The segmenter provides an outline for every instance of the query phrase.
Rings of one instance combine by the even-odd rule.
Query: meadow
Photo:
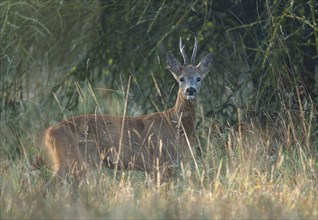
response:
[[[316,2],[311,0],[293,1],[242,1],[41,1],[11,0],[0,2],[0,215],[0,219],[94,219],[99,218],[122,219],[312,219],[318,219],[318,153],[317,70],[318,36]],[[179,57],[178,46],[179,37],[183,38],[187,53],[190,53],[195,35],[199,40],[199,57],[211,52],[215,54],[214,67],[202,83],[202,90],[198,100],[195,141],[189,148],[193,154],[179,164],[176,177],[167,182],[154,182],[146,172],[130,170],[114,170],[103,167],[92,169],[81,179],[77,194],[73,192],[72,183],[52,179],[51,163],[43,143],[45,128],[73,115],[103,113],[117,115],[140,115],[164,110],[172,106],[176,96],[177,86],[164,61],[165,53],[170,50]]]
[[[80,183],[78,195],[74,198],[71,191],[72,187],[70,183],[57,184],[51,189],[46,187],[51,178],[50,160],[46,157],[44,145],[42,144],[44,128],[40,121],[30,121],[26,118],[27,127],[22,127],[19,133],[8,126],[1,129],[2,145],[18,144],[21,153],[13,157],[14,153],[7,152],[8,157],[1,156],[0,176],[0,187],[1,219],[12,218],[16,219],[63,218],[149,218],[163,219],[170,218],[184,219],[188,218],[213,219],[245,218],[262,219],[292,218],[297,219],[316,219],[318,215],[318,207],[317,177],[318,171],[317,152],[315,140],[311,135],[315,130],[313,118],[316,113],[312,108],[310,113],[300,112],[294,113],[292,117],[290,112],[282,112],[281,119],[270,123],[266,127],[262,127],[254,121],[241,123],[237,126],[223,128],[209,120],[203,118],[197,133],[197,143],[192,146],[196,156],[180,165],[177,177],[169,182],[160,184],[152,182],[145,173],[138,171],[119,171],[115,179],[112,169],[102,168],[95,170],[90,170]]]

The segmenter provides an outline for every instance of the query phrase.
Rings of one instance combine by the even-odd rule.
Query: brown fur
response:
[[[179,82],[179,87],[178,96],[174,107],[163,112],[159,112],[141,116],[133,117],[128,116],[124,117],[105,115],[82,115],[72,117],[48,128],[45,134],[45,141],[48,151],[53,163],[54,174],[65,178],[67,174],[79,175],[84,171],[86,167],[104,165],[114,168],[143,170],[153,174],[159,167],[161,172],[174,167],[183,158],[183,154],[187,151],[188,147],[186,137],[191,141],[195,130],[195,119],[196,97],[192,100],[187,99],[185,90],[181,87],[185,87],[184,83]],[[198,66],[188,65],[182,66],[176,58],[171,53],[167,55],[167,62],[170,70],[178,81],[181,76],[191,79],[194,77],[203,77],[209,68],[211,59],[210,55],[203,59]],[[196,82],[198,78],[194,78]],[[197,89],[199,93],[199,85]]]

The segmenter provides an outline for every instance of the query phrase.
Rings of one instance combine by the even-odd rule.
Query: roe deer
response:
[[[104,164],[111,168],[132,169],[145,171],[152,175],[159,171],[168,176],[173,174],[174,168],[182,158],[185,151],[189,149],[188,142],[191,142],[195,129],[195,114],[197,98],[201,85],[201,81],[210,69],[212,60],[212,54],[207,55],[196,67],[195,60],[198,45],[196,37],[190,64],[186,55],[180,38],[179,48],[184,61],[183,66],[171,52],[167,52],[166,57],[168,68],[179,84],[178,95],[174,107],[162,112],[158,112],[146,115],[133,117],[129,116],[116,116],[97,114],[74,116],[48,128],[45,135],[45,141],[48,151],[53,163],[54,176],[60,176],[65,178],[69,175],[80,175],[87,166],[97,166]]]

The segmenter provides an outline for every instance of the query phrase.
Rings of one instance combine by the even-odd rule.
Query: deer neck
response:
[[[175,118],[179,123],[181,122],[183,128],[188,136],[189,137],[192,135],[195,129],[195,112],[197,103],[196,99],[192,101],[185,99],[179,91],[178,96],[175,105],[173,108],[175,114]]]

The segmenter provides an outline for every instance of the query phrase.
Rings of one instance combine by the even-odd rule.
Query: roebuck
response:
[[[171,108],[165,111],[134,117],[127,116],[123,117],[96,114],[75,116],[61,122],[48,128],[45,135],[45,141],[48,151],[53,163],[54,174],[65,178],[69,175],[79,175],[84,171],[86,167],[104,165],[113,168],[143,170],[153,175],[158,171],[162,173],[162,177],[172,175],[175,166],[189,148],[188,144],[192,142],[192,137],[195,131],[195,114],[197,99],[201,84],[201,81],[209,70],[211,65],[212,58],[211,54],[207,55],[198,65],[194,65],[198,46],[196,38],[190,64],[186,55],[180,37],[180,51],[184,61],[183,66],[170,51],[166,55],[166,60],[168,68],[179,84],[178,96],[175,105]]]

